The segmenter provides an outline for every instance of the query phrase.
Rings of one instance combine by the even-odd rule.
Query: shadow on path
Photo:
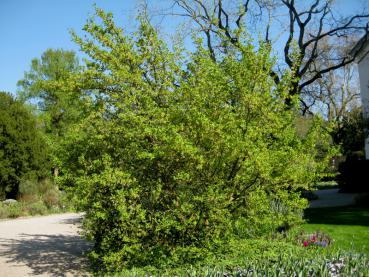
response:
[[[34,275],[43,274],[53,276],[65,276],[67,272],[79,276],[88,275],[83,273],[88,271],[88,263],[87,258],[82,255],[91,248],[91,244],[80,237],[75,235],[41,235],[20,234],[18,239],[0,239],[0,256],[4,256],[9,257],[7,263],[23,263],[32,269]]]

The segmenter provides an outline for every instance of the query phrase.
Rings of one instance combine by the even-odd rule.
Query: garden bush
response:
[[[58,190],[58,188],[51,179],[47,178],[37,181],[27,178],[20,181],[18,202],[5,205],[6,204],[0,204],[0,218],[15,218],[21,216],[46,215],[44,214],[55,213],[72,209],[72,205],[66,195]]]
[[[21,181],[19,188],[19,198],[24,202],[36,202],[40,200],[44,202],[45,205],[49,208],[59,205],[59,197],[61,193],[55,183],[49,178],[44,178],[40,180],[33,180],[28,178]]]
[[[287,76],[277,87],[272,80],[269,69],[273,66],[267,46],[256,51],[248,41],[239,51],[232,49],[216,64],[202,47],[202,42],[196,39],[197,51],[183,55],[179,46],[171,52],[144,17],[140,17],[140,27],[134,35],[128,35],[115,25],[112,15],[97,9],[98,20],[89,20],[84,29],[91,37],[83,39],[74,34],[74,39],[88,56],[87,69],[69,80],[77,87],[93,93],[89,116],[71,128],[65,135],[64,142],[59,146],[60,184],[63,188],[72,190],[82,209],[86,211],[84,226],[86,236],[94,241],[95,246],[91,256],[101,270],[115,271],[127,267],[151,265],[163,267],[201,261],[224,248],[239,228],[238,236],[256,236],[274,231],[281,226],[285,228],[300,221],[307,201],[299,199],[297,189],[306,188],[324,172],[326,160],[316,146],[319,141],[322,147],[326,140],[318,119],[314,118],[306,134],[302,137],[296,131],[295,118],[299,107],[286,107],[285,100],[291,79]]]
[[[12,218],[16,218],[21,216],[24,215],[23,204],[19,202],[15,202],[17,203],[13,203],[6,206],[5,208],[7,211],[7,217]]]
[[[197,264],[173,268],[163,268],[147,267],[127,269],[113,275],[106,275],[117,277],[122,276],[126,277],[131,276],[211,276],[217,277],[224,276],[246,277],[251,276],[327,276],[367,276],[369,263],[368,258],[362,254],[333,250],[329,248],[308,248],[301,245],[297,246],[285,241],[269,240],[242,240],[231,244],[231,249],[226,250],[226,254],[209,259],[205,264]]]
[[[19,188],[19,195],[22,199],[24,197],[26,198],[33,199],[33,197],[37,197],[39,194],[39,185],[38,181],[35,180],[35,178],[31,178],[27,177],[29,178],[24,178],[20,181]]]
[[[9,217],[9,212],[6,205],[5,205],[1,203],[0,204],[0,219],[7,218]]]
[[[29,203],[27,206],[27,211],[29,215],[44,215],[48,213],[48,207],[44,204],[45,203],[41,201],[37,201],[35,202]]]

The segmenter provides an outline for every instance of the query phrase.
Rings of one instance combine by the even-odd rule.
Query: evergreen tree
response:
[[[35,117],[22,102],[14,99],[11,95],[4,92],[0,92],[0,197],[15,198],[17,197],[20,180],[24,178],[39,178],[48,174],[48,159],[44,141]]]

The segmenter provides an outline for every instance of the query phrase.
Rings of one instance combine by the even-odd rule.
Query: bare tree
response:
[[[302,89],[301,96],[304,102],[304,111],[309,111],[313,107],[321,112],[328,121],[335,123],[336,128],[340,129],[344,117],[353,110],[357,109],[360,105],[360,90],[358,86],[358,73],[354,64],[347,64],[337,69],[329,71],[314,82]],[[345,45],[338,45],[334,47],[331,40],[327,39],[322,39],[320,43],[320,49],[321,53],[320,58],[313,61],[312,65],[316,71],[333,66],[332,61],[332,57],[337,56],[342,56],[350,50],[350,46],[352,43]],[[311,78],[309,71],[304,77],[307,79]]]
[[[355,56],[350,55],[348,51],[339,51],[329,57],[323,57],[325,53],[321,46],[323,41],[334,41],[339,45],[345,45],[354,37],[359,37],[369,32],[369,13],[365,12],[348,16],[339,15],[334,8],[335,2],[330,0],[297,1],[293,0],[245,0],[239,5],[240,1],[224,0],[173,0],[176,6],[180,8],[180,12],[174,14],[190,18],[205,36],[208,50],[214,62],[229,45],[238,48],[242,43],[241,33],[246,29],[250,33],[256,31],[263,34],[262,42],[274,47],[273,42],[273,36],[279,36],[284,39],[283,46],[282,61],[279,65],[283,68],[289,68],[295,77],[290,90],[290,96],[306,93],[305,89],[327,74],[338,69],[346,66],[354,61]],[[275,68],[270,72],[276,84],[280,83],[282,71]],[[317,68],[316,61],[323,58],[330,60]],[[308,107],[304,101],[304,97],[300,97],[301,102],[306,111]],[[290,104],[290,98],[286,98],[286,103]],[[280,35],[281,30],[286,32]],[[363,41],[360,47],[364,45],[365,41]]]
[[[317,109],[319,109],[321,114],[323,114],[328,121],[334,122],[339,126],[343,118],[346,114],[360,106],[360,91],[357,85],[357,75],[353,66],[351,65],[346,65],[346,66],[326,74],[311,85],[305,88],[303,94],[307,95],[310,99],[311,104],[310,104],[309,108],[313,106]]]

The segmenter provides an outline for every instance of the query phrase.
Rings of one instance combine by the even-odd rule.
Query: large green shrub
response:
[[[232,236],[236,221],[244,217],[244,226],[253,234],[259,234],[277,228],[279,224],[288,225],[301,219],[301,212],[306,203],[298,198],[294,192],[315,180],[324,168],[323,158],[317,159],[316,141],[325,141],[320,134],[318,122],[314,122],[304,138],[299,137],[295,129],[294,109],[286,109],[284,100],[289,82],[288,77],[276,88],[267,69],[272,67],[267,49],[260,49],[257,53],[249,43],[239,52],[229,52],[220,63],[214,63],[198,42],[196,52],[185,57],[178,51],[169,51],[151,26],[143,19],[136,35],[128,36],[114,24],[112,15],[97,9],[101,25],[92,20],[83,28],[91,37],[84,39],[74,35],[75,40],[90,58],[87,70],[76,78],[81,87],[95,93],[93,111],[85,120],[71,128],[59,150],[62,171],[61,182],[66,188],[75,185],[75,194],[86,213],[84,226],[86,233],[95,243],[93,256],[103,268],[113,271],[125,267],[150,264],[155,265],[179,264],[205,258],[208,251],[215,251]]]
[[[0,91],[0,200],[5,197],[15,198],[18,193],[20,180],[26,178],[38,178],[48,174],[48,160],[47,151],[44,144],[43,138],[37,125],[37,122],[34,116],[21,102],[16,100],[10,95]]]

